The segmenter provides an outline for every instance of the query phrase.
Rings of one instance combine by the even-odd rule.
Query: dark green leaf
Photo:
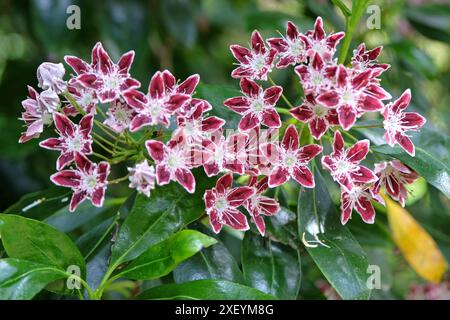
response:
[[[296,214],[288,209],[282,207],[278,214],[272,217],[266,218],[266,236],[276,241],[290,246],[296,250],[299,246],[300,240],[298,236]]]
[[[63,271],[52,266],[19,259],[8,258],[0,260],[0,300],[24,300],[31,299],[50,283],[59,279],[65,278],[66,276]]]
[[[159,299],[172,299],[176,300],[180,299],[187,300],[260,300],[267,300],[276,299],[276,298],[255,289],[231,282],[222,280],[198,280],[179,284],[168,284],[152,288],[142,293],[138,298],[142,300]]]
[[[136,258],[151,246],[163,241],[203,215],[205,211],[202,198],[204,190],[203,188],[207,187],[208,182],[197,178],[197,191],[193,194],[189,194],[178,184],[173,182],[168,185],[155,189],[150,198],[143,195],[138,195],[130,212],[123,224],[118,234],[117,239],[112,249],[112,258],[111,263],[116,265]]]
[[[54,266],[62,270],[67,270],[68,267],[74,265],[79,267],[81,272],[81,277],[84,277],[86,269],[84,260],[79,250],[67,235],[42,222],[15,215],[5,214],[0,214],[0,231],[2,242],[9,257],[27,260],[38,263]]]
[[[247,232],[242,243],[242,266],[246,283],[250,286],[266,293],[276,296],[281,299],[296,299],[300,287],[301,273],[300,255],[293,249],[274,242],[257,235]]]
[[[448,44],[450,41],[450,23],[449,19],[450,13],[450,6],[447,4],[424,4],[426,5],[413,6],[406,9],[404,13],[414,28],[427,37],[436,40],[442,41]]]
[[[177,283],[181,283],[201,279],[209,279],[226,280],[238,283],[244,283],[243,275],[234,257],[221,241],[210,247],[204,249],[192,257],[178,265],[173,272],[174,281]],[[205,228],[199,228],[204,233],[210,235],[211,233]]]
[[[431,184],[437,188],[449,198],[450,198],[450,170],[448,166],[433,155],[416,145],[416,152],[415,157],[412,157],[406,153],[403,149],[397,146],[391,147],[388,145],[374,146],[372,149],[378,153],[386,155],[398,159],[415,170],[416,171]]]
[[[324,245],[319,244],[315,247],[306,246],[306,249],[324,275],[343,299],[369,299],[370,295],[370,291],[366,285],[368,261],[365,253],[348,229],[340,223],[339,215],[331,199],[322,177],[316,168],[315,173],[315,188],[311,189],[302,188],[299,194],[298,205],[298,220],[299,234],[307,241],[316,240],[315,236],[321,240]]]
[[[53,214],[55,212],[67,206],[70,198],[70,192],[65,189],[57,187],[25,195],[16,203],[5,210],[4,213],[22,215],[34,219],[42,220]]]
[[[159,278],[168,274],[181,262],[192,256],[204,248],[211,246],[218,242],[214,239],[194,230],[183,230],[166,240],[149,248],[122,271],[120,272],[120,276],[132,279],[141,280],[149,280]]]

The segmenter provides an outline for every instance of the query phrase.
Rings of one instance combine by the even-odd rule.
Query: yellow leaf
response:
[[[392,231],[392,235],[395,242],[410,265],[416,272],[416,273],[429,282],[439,283],[447,267],[445,259],[434,240],[420,225],[411,215],[408,211],[392,200],[388,197],[384,195],[390,227]]]

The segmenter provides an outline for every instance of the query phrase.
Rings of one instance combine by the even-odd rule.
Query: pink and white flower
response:
[[[74,124],[67,116],[61,113],[54,113],[53,117],[57,133],[61,136],[58,138],[50,138],[38,143],[42,147],[51,150],[59,150],[61,153],[57,160],[57,170],[60,170],[71,163],[74,159],[76,153],[80,153],[87,155],[92,153],[92,138],[90,134],[93,126],[93,115],[90,114],[83,117],[80,121],[79,125]]]
[[[349,191],[353,189],[355,185],[372,183],[378,180],[377,176],[369,169],[366,167],[359,164],[364,159],[369,151],[370,143],[367,139],[359,141],[349,148],[345,149],[345,143],[340,132],[336,131],[334,135],[333,148],[331,155],[322,156],[322,164],[324,168],[330,171],[333,178],[336,181]]]
[[[230,98],[224,101],[224,105],[239,114],[243,116],[239,123],[239,130],[243,131],[247,131],[257,127],[261,123],[270,128],[279,128],[281,124],[280,116],[274,108],[282,93],[282,87],[278,86],[274,86],[270,87],[265,90],[255,82],[246,78],[242,78],[240,82],[241,90],[244,96]]]
[[[252,34],[251,39],[251,49],[246,48],[239,45],[231,45],[230,49],[233,55],[238,61],[238,67],[232,71],[231,76],[234,78],[247,78],[266,81],[268,73],[272,71],[274,61],[277,51],[272,48],[268,49],[265,44],[259,32],[255,30]]]
[[[74,212],[78,205],[86,199],[89,199],[94,206],[101,207],[104,201],[107,184],[107,180],[110,170],[110,166],[108,162],[103,161],[97,164],[93,163],[84,155],[80,153],[75,153],[74,158],[76,169],[64,170],[58,172],[52,175],[50,178],[52,182],[59,186],[67,187],[72,189],[74,193],[71,199],[69,208],[70,212]]]
[[[129,179],[130,182],[129,187],[137,190],[138,192],[150,197],[150,193],[155,187],[156,179],[156,175],[154,166],[150,166],[146,159],[140,163],[138,163],[133,167],[129,167],[128,170],[130,174]]]
[[[130,51],[122,55],[117,64],[115,65],[99,41],[94,47],[92,51],[92,61],[90,65],[76,56],[65,56],[66,63],[70,65],[77,74],[76,80],[80,82],[84,86],[88,88],[94,89],[98,98],[101,103],[111,102],[117,99],[126,91],[140,87],[140,82],[131,77],[129,72],[135,55],[134,51]]]
[[[365,223],[373,224],[375,219],[375,210],[370,200],[374,200],[384,205],[384,201],[378,194],[374,193],[372,185],[366,184],[353,185],[352,189],[341,188],[341,222],[344,226],[351,217],[353,208],[357,211]]]
[[[58,95],[50,89],[45,90],[40,94],[30,86],[28,86],[28,98],[22,102],[22,105],[25,110],[20,119],[24,121],[27,127],[26,131],[22,133],[18,143],[23,143],[40,136],[43,131],[45,125],[50,125],[53,121],[52,114],[56,111],[60,104],[60,101]]]
[[[332,33],[327,36],[323,28],[323,21],[321,17],[317,17],[314,25],[314,29],[306,32],[305,35],[308,41],[308,48],[307,52],[309,57],[313,58],[315,54],[319,54],[323,59],[323,60],[327,62],[331,61],[334,55],[337,46],[342,38],[344,38],[345,34],[344,32]]]
[[[130,106],[123,100],[120,98],[112,102],[111,101],[109,108],[106,113],[109,117],[103,123],[108,126],[118,133],[120,133],[129,128],[132,120],[136,114],[135,110]]]
[[[310,64],[306,65],[300,65],[295,68],[295,73],[299,76],[305,95],[318,95],[324,91],[329,90],[333,85],[333,77],[336,72],[336,65],[326,65],[322,57],[317,53],[311,58]]]
[[[339,124],[338,117],[336,110],[332,108],[329,108],[321,104],[316,101],[313,95],[307,95],[302,105],[290,110],[291,115],[298,120],[308,124],[310,131],[312,135],[316,140],[320,139],[327,130],[331,126]]]
[[[255,194],[246,201],[244,202],[244,206],[251,215],[252,219],[261,235],[264,236],[265,232],[265,225],[264,220],[262,216],[272,216],[277,214],[280,210],[280,206],[278,202],[274,199],[262,195],[268,188],[268,177],[265,177],[258,181],[257,176],[252,176],[249,181],[248,186],[255,188]]]
[[[97,98],[96,93],[94,89],[85,87],[75,79],[70,79],[67,88],[68,93],[72,95],[78,105],[84,112],[89,113],[96,114],[96,106],[99,102]],[[75,116],[79,114],[78,110],[70,104],[63,108],[65,114],[71,116]]]
[[[242,175],[245,171],[245,167],[247,158],[246,148],[248,141],[248,135],[241,133],[236,133],[228,136],[227,138],[219,131],[210,139],[203,140],[201,152],[204,171],[208,177],[215,176],[221,172],[228,171]]]
[[[419,175],[415,171],[398,160],[391,160],[393,161],[377,163],[375,165],[375,174],[378,176],[379,180],[375,183],[374,188],[375,192],[379,193],[381,187],[384,187],[386,191],[392,198],[400,203],[404,208],[407,192],[406,185],[412,183],[418,179]]]
[[[234,229],[244,231],[249,229],[249,227],[246,216],[240,211],[237,208],[255,194],[255,188],[246,186],[232,188],[233,178],[232,174],[228,173],[217,180],[216,185],[213,189],[206,190],[204,196],[204,200],[206,208],[206,212],[209,216],[212,228],[215,233],[219,233],[223,225],[226,225]]]
[[[183,137],[185,142],[189,144],[193,144],[196,143],[201,145],[202,141],[209,138],[211,134],[222,128],[225,123],[225,120],[214,116],[204,118],[203,114],[205,107],[204,101],[199,101],[196,106],[194,106],[192,111],[186,116],[178,116],[177,121],[178,127],[173,135],[177,139],[181,136]]]
[[[357,70],[364,71],[368,69],[372,69],[372,77],[377,77],[391,66],[388,64],[384,64],[378,63],[377,59],[381,52],[383,48],[382,46],[377,47],[371,50],[367,50],[365,44],[361,43],[356,50],[353,51],[353,56],[351,62],[353,69]]]
[[[166,145],[160,141],[154,140],[147,140],[145,143],[148,153],[155,162],[156,166],[156,177],[158,185],[165,185],[172,181],[176,181],[190,193],[194,193],[196,184],[195,179],[190,170],[191,168],[190,164],[191,158],[190,150],[186,149],[182,144],[175,140],[170,140],[167,145]]]
[[[315,184],[313,175],[307,165],[315,157],[323,150],[322,146],[314,144],[306,145],[302,147],[299,147],[299,137],[298,132],[294,125],[290,125],[286,130],[286,131],[281,144],[269,143],[263,144],[261,147],[261,152],[271,161],[273,168],[270,173],[268,182],[268,186],[272,188],[283,184],[292,178],[304,187],[313,188]]]
[[[391,98],[390,94],[381,88],[377,83],[371,82],[372,78],[372,70],[368,69],[359,73],[354,73],[343,65],[339,65],[336,74],[336,87],[320,94],[316,100],[328,107],[336,108],[340,124],[344,130],[349,130],[363,113],[370,111],[381,111],[384,107],[382,100]]]
[[[65,72],[64,66],[60,63],[57,64],[48,62],[44,62],[39,66],[37,70],[38,86],[39,87],[44,90],[50,89],[55,92],[59,94],[65,91],[67,86],[66,82],[63,79]]]
[[[413,112],[403,112],[409,105],[411,98],[411,93],[408,88],[399,98],[385,107],[382,113],[384,117],[383,125],[386,131],[385,136],[387,142],[390,146],[394,146],[397,142],[409,155],[414,156],[415,154],[415,148],[413,143],[410,138],[406,133],[408,131],[416,131],[424,125],[426,121],[424,117],[417,113]]]
[[[280,59],[276,65],[276,67],[280,69],[285,68],[290,65],[294,65],[306,62],[307,56],[307,48],[308,40],[304,34],[300,33],[296,25],[290,21],[289,21],[287,25],[286,32],[286,37],[282,36],[281,38],[273,38],[267,39],[269,46],[277,51],[279,55]]]
[[[175,78],[168,70],[156,72],[150,81],[147,96],[138,90],[130,90],[124,94],[125,101],[136,110],[136,115],[132,120],[130,126],[130,131],[134,132],[145,126],[161,124],[167,127],[170,125],[170,117],[185,104],[189,102],[193,90],[198,82],[197,75],[192,76],[178,86]]]

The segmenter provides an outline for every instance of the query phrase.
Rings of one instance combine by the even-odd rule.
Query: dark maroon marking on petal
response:
[[[355,111],[351,106],[347,105],[343,105],[343,106],[338,107],[338,112],[339,122],[342,127],[344,130],[348,130],[355,124],[357,115]]]
[[[283,184],[290,179],[289,178],[288,170],[280,166],[276,166],[272,171],[269,177],[269,181],[268,184],[270,188],[273,188]]]
[[[318,40],[322,40],[325,36],[325,33],[323,27],[323,22],[321,17],[317,17],[317,18],[314,25],[314,31],[313,35],[314,39]]]
[[[293,117],[299,120],[299,121],[306,122],[310,121],[314,114],[311,109],[311,108],[304,104],[302,105],[297,107],[290,110],[289,111]]]
[[[247,97],[234,97],[228,99],[224,101],[224,105],[226,106],[237,113],[242,114],[249,110],[250,106],[250,102]]]
[[[408,127],[407,131],[408,130],[416,130],[421,127],[426,123],[426,119],[424,117],[417,113],[413,112],[407,112],[403,113],[402,121],[402,125]]]
[[[412,156],[415,156],[415,149],[414,145],[411,140],[408,136],[401,133],[397,133],[395,136],[395,138],[397,142],[406,152]]]
[[[259,32],[255,30],[252,34],[251,37],[251,44],[252,48],[255,52],[259,54],[263,54],[266,52],[266,48],[263,40]]]
[[[162,75],[162,77],[164,85],[164,92],[168,94],[169,93],[171,93],[174,88],[176,84],[176,79],[173,75],[169,70],[164,70],[161,75]]]
[[[71,151],[67,152],[63,152],[58,158],[56,164],[56,168],[57,170],[61,170],[68,165],[74,160],[74,153]]]
[[[39,145],[40,146],[43,148],[51,150],[62,150],[63,148],[61,145],[63,141],[59,138],[50,138],[40,142]]]
[[[51,175],[50,180],[55,184],[59,186],[74,188],[76,188],[80,185],[80,181],[81,177],[79,172],[75,170],[64,170]]]
[[[302,162],[303,163],[307,163],[309,162],[320,153],[322,152],[323,148],[321,145],[314,144],[311,144],[304,146],[299,149],[297,155],[298,160]]]
[[[282,147],[286,150],[297,150],[299,145],[299,136],[296,128],[295,125],[291,124],[292,125],[289,125],[285,132],[282,142]]]
[[[160,164],[159,163],[156,167],[156,172],[157,184],[160,185],[165,185],[169,183],[171,179],[171,174],[169,169],[168,166]]]
[[[163,97],[165,90],[164,83],[162,75],[160,71],[157,71],[153,76],[150,81],[149,87],[148,90],[149,93],[152,98],[157,99]]]
[[[227,173],[218,179],[215,186],[219,194],[225,194],[226,190],[231,188],[232,186],[233,181],[233,177],[232,173]]]
[[[321,94],[317,97],[317,101],[327,107],[332,107],[336,106],[339,102],[339,94],[335,91],[328,91]]]
[[[70,212],[74,212],[79,204],[80,204],[86,199],[87,195],[85,191],[83,191],[79,190],[81,191],[76,191],[72,196],[70,203],[69,210]]]
[[[175,172],[175,178],[179,184],[185,188],[189,193],[194,193],[196,184],[195,179],[191,171],[185,168],[177,168]]]
[[[131,66],[134,60],[135,52],[132,50],[127,52],[121,56],[118,62],[118,68],[120,69],[117,71],[121,74],[128,74]]]
[[[375,217],[375,211],[371,203],[370,204],[370,200],[364,197],[360,197],[356,203],[355,205],[355,209],[360,215],[365,223],[372,224],[374,223]]]
[[[251,112],[249,113],[247,113],[240,121],[238,126],[240,130],[245,131],[246,131],[250,130],[254,128],[259,124],[259,120],[257,115],[255,113]]]
[[[188,94],[190,95],[194,93],[195,89],[197,86],[200,80],[200,76],[197,74],[196,74],[189,76],[187,79],[178,86],[177,91],[181,93]]]
[[[370,145],[370,141],[366,139],[359,141],[352,146],[348,149],[347,158],[350,161],[354,163],[358,163],[364,159],[369,151]]]
[[[219,215],[217,211],[218,210],[211,210],[211,211],[209,214],[210,220],[210,224],[214,232],[217,234],[221,231],[222,227],[222,225],[219,220]]]
[[[251,187],[244,186],[242,187],[238,187],[230,190],[227,194],[227,200],[230,206],[235,207],[237,207],[243,204],[244,202],[255,194],[255,189]]]
[[[410,89],[408,89],[403,92],[403,93],[399,98],[392,103],[391,108],[394,113],[404,110],[409,104],[411,99],[411,93]]]
[[[313,188],[315,185],[314,177],[308,167],[304,166],[296,166],[293,171],[293,173],[292,177],[300,184],[305,187],[309,188]]]
[[[165,156],[165,151],[166,147],[161,141],[153,140],[149,140],[145,142],[145,144],[146,148],[150,156],[156,161],[160,162],[164,160]]]
[[[259,96],[260,92],[262,92],[262,88],[255,82],[251,80],[246,78],[242,78],[240,82],[241,91],[247,96],[250,97],[255,98]]]
[[[238,45],[232,45],[231,44],[230,49],[234,57],[241,63],[245,64],[249,62],[249,57],[253,55],[252,54],[249,49],[246,48]]]
[[[222,213],[223,215],[222,217],[223,223],[236,230],[239,230],[244,231],[249,229],[249,227],[246,216],[243,213],[236,209],[232,208],[231,208],[227,210],[226,210]]]
[[[70,66],[71,66],[75,73],[79,75],[90,71],[91,69],[88,63],[79,58],[74,56],[66,55],[64,58],[65,62]]]
[[[103,206],[103,204],[105,196],[105,188],[106,187],[103,186],[95,188],[91,196],[91,201],[94,206],[99,207]]]
[[[75,126],[71,120],[65,115],[61,113],[55,112],[53,117],[54,119],[55,126],[57,129],[60,135],[64,137],[73,137],[75,132]]]
[[[264,92],[264,101],[266,104],[274,106],[277,102],[282,94],[283,88],[279,86],[274,86],[267,88]]]
[[[309,123],[309,128],[313,137],[317,140],[320,139],[327,130],[328,129],[328,125],[324,118],[313,118]]]
[[[262,123],[266,126],[270,128],[280,128],[281,126],[281,120],[279,115],[275,109],[267,109],[263,111],[262,118]]]

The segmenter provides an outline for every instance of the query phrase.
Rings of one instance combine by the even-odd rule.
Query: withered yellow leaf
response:
[[[447,267],[445,259],[434,240],[420,225],[411,215],[408,211],[392,200],[388,197],[384,195],[390,227],[392,231],[393,239],[401,251],[406,260],[419,276],[430,282],[439,283]]]

